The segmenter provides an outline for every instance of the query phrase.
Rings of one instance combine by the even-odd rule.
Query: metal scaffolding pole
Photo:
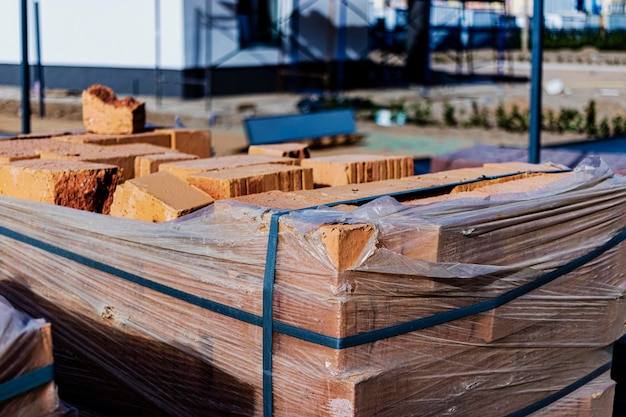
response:
[[[27,0],[21,0],[21,41],[22,45],[21,82],[22,86],[21,93],[22,125],[22,133],[26,134],[30,133],[31,127],[30,92],[30,75],[28,59],[28,17]]]
[[[542,70],[543,48],[543,0],[535,0],[534,3],[532,31],[532,59],[531,82],[530,112],[529,163],[540,163],[542,115]]]

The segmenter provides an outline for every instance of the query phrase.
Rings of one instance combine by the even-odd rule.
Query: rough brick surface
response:
[[[145,103],[137,101],[130,97],[120,100],[116,96],[114,92],[108,87],[96,84],[83,91],[82,96],[82,102],[83,122],[85,127],[89,132],[105,134],[126,134],[139,132],[144,130],[146,117],[145,107]]]
[[[189,161],[166,163],[160,165],[159,170],[169,172],[184,179],[187,175],[196,173],[248,166],[263,164],[274,164],[297,165],[298,159],[272,156],[268,155],[232,155],[228,156],[209,158],[205,158]]]
[[[49,142],[49,139],[34,139],[30,140],[10,139],[0,141],[0,163],[4,163],[26,159],[34,159],[39,158],[39,154],[37,150],[36,142]]]
[[[248,154],[260,154],[294,158],[301,159],[310,157],[310,151],[308,143],[300,143],[290,142],[288,143],[257,145],[252,145],[248,147]]]
[[[75,144],[66,144],[66,147],[41,153],[42,158],[76,160],[101,163],[119,166],[124,180],[135,178],[135,158],[139,156],[172,152],[169,148],[139,143],[141,144],[134,144],[106,146]],[[67,147],[67,145],[73,145],[73,147]],[[67,149],[71,150],[68,154]]]
[[[160,164],[165,163],[198,159],[198,156],[179,152],[169,152],[167,153],[137,156],[135,159],[135,177],[139,177],[158,172]]]
[[[313,176],[311,168],[302,168],[298,166],[293,166],[274,164],[263,164],[192,174],[186,177],[186,181],[210,195],[216,200],[276,190],[285,191],[292,191],[313,188]]]
[[[148,132],[129,134],[98,134],[83,132],[53,137],[55,140],[76,143],[92,144],[106,146],[112,145],[145,143],[168,148],[170,147],[170,135],[164,133]]]
[[[390,179],[396,179],[413,175],[414,171],[413,157],[407,156],[354,155],[353,155],[335,155],[331,156],[303,159],[301,163],[302,167],[309,167],[313,169],[314,182],[316,186],[337,186],[349,184],[357,184]]]
[[[101,213],[108,213],[113,197],[113,192],[120,179],[119,169],[117,166],[77,161],[63,161],[47,159],[29,159],[0,165],[0,194],[8,196],[70,207],[77,209]]]
[[[196,155],[200,158],[208,158],[213,156],[212,149],[212,138],[209,130],[205,130],[185,128],[173,128],[171,129],[157,129],[153,132],[156,134],[167,134],[170,138],[171,148],[181,152]]]
[[[116,188],[110,212],[112,216],[155,222],[171,220],[211,204],[213,200],[210,196],[172,175],[165,172],[160,172],[128,181]]]

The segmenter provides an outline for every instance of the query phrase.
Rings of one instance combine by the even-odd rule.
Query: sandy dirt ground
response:
[[[455,74],[496,74],[500,70],[523,81],[440,85],[429,88],[415,87],[353,91],[344,93],[349,97],[357,96],[371,99],[378,104],[387,104],[400,101],[407,103],[428,101],[432,107],[433,118],[441,120],[442,106],[447,103],[455,106],[459,119],[467,117],[474,102],[493,113],[498,105],[503,104],[509,108],[516,104],[522,112],[528,110],[530,98],[530,58],[520,53],[510,56],[503,62],[495,60],[493,53],[473,54],[471,63],[465,56],[460,67],[454,55],[442,55],[433,58],[433,70]],[[626,54],[600,53],[589,48],[581,51],[553,51],[544,53],[543,72],[544,90],[557,86],[556,92],[543,91],[542,107],[556,112],[564,108],[573,108],[582,112],[591,99],[595,101],[599,120],[603,117],[626,116]],[[252,103],[256,114],[297,112],[295,103],[304,96],[296,94],[265,95],[212,98],[210,111],[205,100],[173,101],[157,106],[147,98],[147,121],[156,125],[171,125],[177,115],[188,127],[209,128],[213,131],[215,152],[218,156],[245,152],[247,144],[241,121],[249,115],[240,109]],[[371,121],[358,120],[358,129],[366,134],[366,140],[349,147],[337,146],[321,150],[314,150],[313,154],[350,152],[357,153],[408,153],[419,156],[444,153],[475,144],[526,146],[529,139],[528,133],[514,133],[495,128],[450,128],[439,125],[418,126],[413,124],[394,126],[380,126]],[[38,114],[37,97],[32,97],[31,132],[57,132],[83,129],[80,97],[59,91],[46,93],[46,117],[40,118]],[[14,90],[14,97],[0,96],[0,133],[18,134],[21,130],[20,101]],[[541,137],[541,144],[549,145],[587,139],[582,135],[574,133],[557,134],[543,131]],[[211,114],[216,115],[214,124],[209,124]]]

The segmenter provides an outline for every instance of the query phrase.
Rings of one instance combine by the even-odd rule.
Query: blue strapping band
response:
[[[506,416],[507,417],[524,417],[533,413],[549,405],[582,387],[593,380],[611,369],[612,363],[608,362],[582,378],[569,385],[561,390],[554,393],[545,398]]]
[[[274,330],[273,309],[274,280],[278,243],[278,238],[279,220],[281,216],[288,212],[279,212],[273,214],[271,218],[268,240],[267,252],[263,288],[263,416],[271,416],[273,412],[272,377],[273,355],[273,334]]]
[[[51,364],[40,368],[36,369],[27,373],[0,384],[0,403],[29,391],[40,386],[53,381],[53,365]]]
[[[53,254],[131,282],[158,292],[200,307],[241,321],[259,326],[262,326],[262,318],[256,315],[182,291],[167,286],[147,279],[112,266],[75,253],[14,231],[0,225],[0,235],[5,236]]]

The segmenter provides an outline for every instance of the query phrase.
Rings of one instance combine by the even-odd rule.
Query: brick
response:
[[[191,174],[186,177],[186,181],[210,195],[216,200],[276,190],[283,191],[292,191],[313,188],[312,173],[311,168],[303,168],[296,166],[288,166],[276,164],[262,164]]]
[[[82,104],[83,124],[88,131],[93,133],[108,134],[126,134],[139,132],[144,130],[146,117],[145,104],[130,97],[120,100],[110,88],[101,85],[95,84],[82,92]]]
[[[101,213],[108,213],[113,197],[114,190],[120,179],[119,169],[117,166],[68,160],[64,161],[45,159],[30,159],[0,165],[0,194],[13,197],[70,207],[77,209]]]
[[[287,157],[299,159],[310,158],[310,152],[309,145],[305,143],[300,143],[290,142],[288,143],[257,145],[252,145],[248,147],[248,154],[260,154]]]
[[[316,186],[337,186],[349,184],[357,184],[390,179],[396,179],[413,175],[414,171],[413,164],[413,158],[409,156],[352,155],[333,155],[331,156],[303,159],[301,163],[302,167],[309,167],[313,169],[314,182]]]
[[[141,156],[172,152],[168,148],[147,144],[134,144],[107,146],[73,144],[73,147],[69,146],[55,150],[47,151],[41,153],[42,158],[76,160],[101,163],[115,165],[121,168],[121,173],[124,181],[131,179],[135,177],[135,158]],[[68,149],[73,151],[69,153],[64,151]]]
[[[298,161],[297,159],[280,157],[265,155],[232,155],[220,157],[205,158],[189,161],[166,163],[159,165],[159,171],[165,171],[173,174],[183,179],[190,174],[224,169],[263,164],[273,164],[296,165]]]
[[[153,173],[158,172],[160,164],[178,161],[185,161],[197,159],[199,158],[197,156],[180,152],[171,152],[167,153],[137,156],[135,159],[135,177],[139,177]]]
[[[159,172],[127,181],[116,188],[110,212],[112,216],[155,222],[168,221],[189,213],[213,203],[213,198],[178,178],[166,172]]]
[[[170,135],[164,133],[148,132],[144,132],[129,134],[98,134],[86,132],[59,136],[54,137],[55,140],[76,143],[91,144],[105,146],[124,144],[137,144],[139,143],[150,144],[163,147],[170,148]]]
[[[200,158],[208,158],[213,156],[212,149],[212,141],[211,132],[208,130],[185,128],[173,128],[171,129],[155,129],[154,133],[163,134],[167,134],[170,138],[171,148],[181,152],[196,155]]]

